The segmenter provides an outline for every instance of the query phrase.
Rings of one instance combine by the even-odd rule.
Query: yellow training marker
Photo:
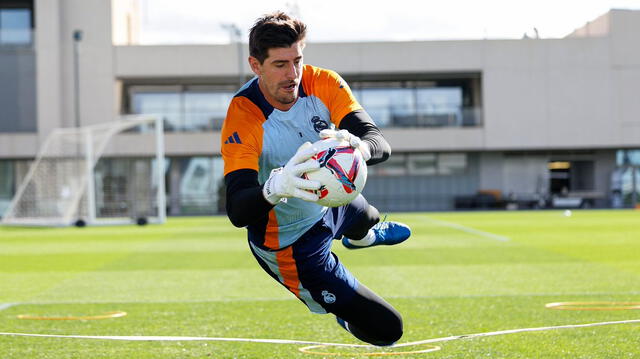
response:
[[[393,356],[411,354],[419,354],[432,352],[437,351],[442,348],[439,346],[428,345],[426,349],[410,351],[394,352],[379,352],[359,353],[333,352],[335,353],[327,352],[323,352],[311,351],[314,349],[330,347],[332,345],[313,345],[310,346],[299,348],[299,351],[303,353],[316,355],[329,356],[350,356],[348,357],[357,356]]]
[[[127,313],[122,311],[117,311],[113,312],[109,312],[101,315],[89,316],[62,316],[58,317],[54,316],[44,316],[22,315],[17,315],[17,319],[34,320],[95,320],[115,318],[123,317],[127,315]]]

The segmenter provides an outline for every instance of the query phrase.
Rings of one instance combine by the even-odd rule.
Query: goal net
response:
[[[136,115],[123,117],[113,122],[78,128],[62,128],[52,131],[43,144],[2,219],[2,224],[9,225],[42,226],[96,225],[138,223],[164,223],[166,216],[164,173],[165,168],[162,120],[154,117]]]

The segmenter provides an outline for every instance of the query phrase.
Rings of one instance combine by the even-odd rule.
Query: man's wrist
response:
[[[364,140],[361,140],[360,144],[358,147],[358,148],[362,154],[365,161],[365,162],[369,160],[371,157],[370,146],[368,142]]]
[[[273,192],[273,182],[272,184],[273,178],[269,177],[265,183],[263,184],[262,191],[264,197],[266,201],[273,205],[274,205],[279,201],[279,197]]]

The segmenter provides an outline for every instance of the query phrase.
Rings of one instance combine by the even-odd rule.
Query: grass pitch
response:
[[[233,228],[225,217],[173,218],[163,226],[46,229],[0,228],[0,332],[49,334],[187,336],[297,339],[328,342],[359,343],[337,325],[331,315],[314,315],[260,269],[247,248],[245,230]],[[573,216],[564,216],[562,211],[506,212],[391,214],[388,219],[402,221],[413,227],[413,238],[399,246],[347,251],[336,241],[333,249],[358,279],[392,303],[405,317],[405,333],[402,342],[498,330],[635,319],[640,319],[640,310],[602,311],[565,311],[544,309],[545,303],[565,301],[640,301],[640,211],[573,211]],[[527,333],[454,341],[439,344],[443,349],[432,353],[397,356],[403,358],[640,358],[640,324],[625,324],[612,326]],[[127,342],[96,340],[0,336],[0,358],[320,358],[298,352],[296,345],[207,342]],[[129,314],[123,318],[77,321],[18,320],[16,315],[53,316],[82,316],[95,315],[122,310]],[[335,352],[357,352],[350,349],[329,349]]]

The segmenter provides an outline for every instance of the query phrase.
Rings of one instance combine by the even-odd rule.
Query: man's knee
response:
[[[364,237],[367,233],[371,227],[378,223],[380,219],[380,215],[377,209],[373,206],[367,204],[366,209],[359,214],[358,218],[356,218],[351,226],[345,230],[344,235],[348,238],[355,239],[359,239]]]
[[[357,294],[353,301],[346,307],[333,313],[348,323],[348,329],[354,336],[363,341],[378,346],[388,346],[393,344],[399,340],[403,334],[403,322],[400,313],[396,310],[393,307],[363,285],[360,285],[357,291]]]
[[[389,346],[394,344],[402,337],[403,333],[403,326],[401,318],[397,317],[392,321],[387,321],[383,323],[377,328],[372,328],[368,331],[367,336],[369,338],[368,342],[373,345],[380,346]]]

